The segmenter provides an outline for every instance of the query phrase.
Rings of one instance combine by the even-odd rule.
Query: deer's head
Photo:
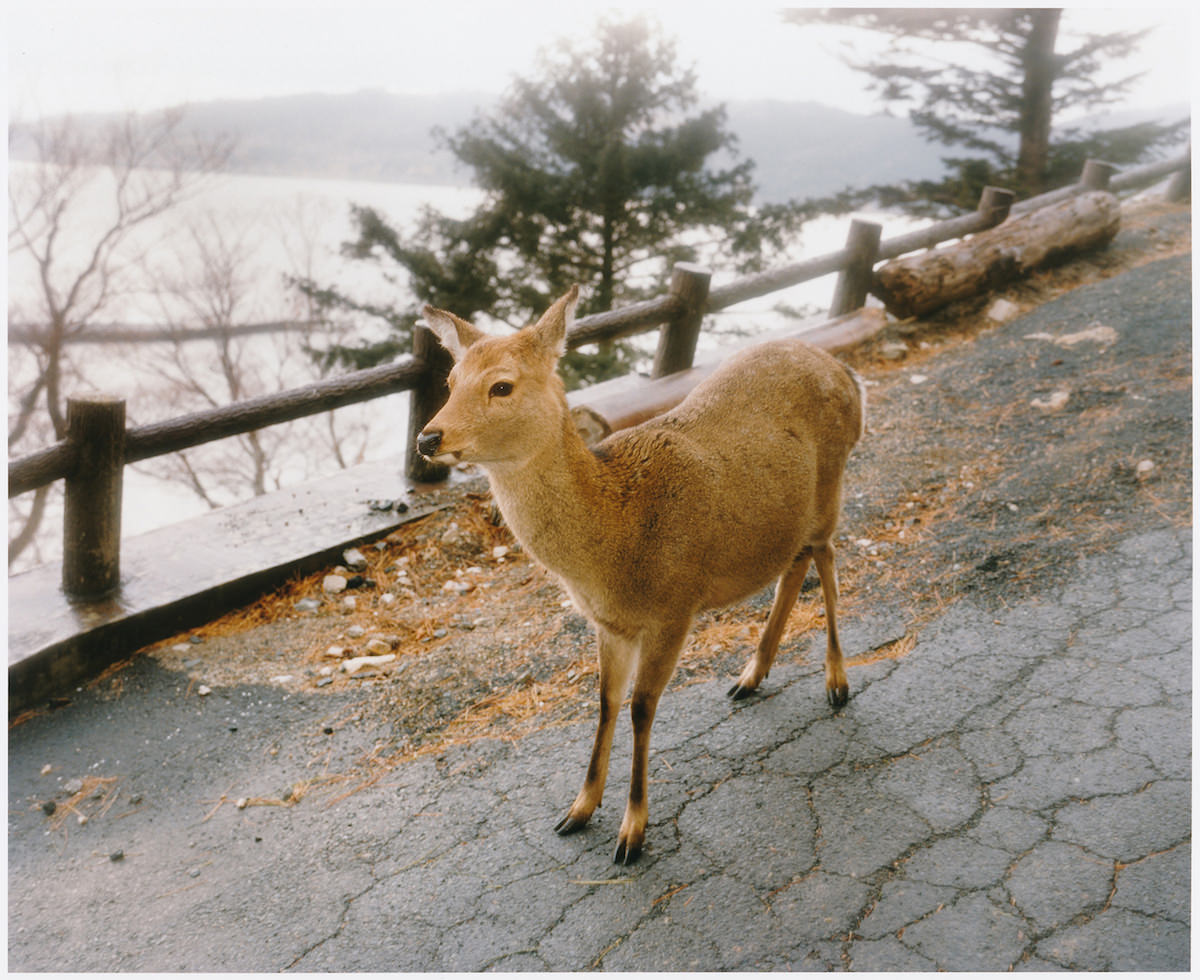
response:
[[[456,360],[448,378],[450,393],[447,402],[421,432],[417,441],[418,451],[431,460],[444,463],[475,462],[486,467],[525,462],[545,446],[547,439],[561,432],[566,405],[564,390],[556,371],[578,298],[578,286],[574,286],[534,324],[508,336],[490,336],[452,313],[429,306],[424,307],[424,321]]]

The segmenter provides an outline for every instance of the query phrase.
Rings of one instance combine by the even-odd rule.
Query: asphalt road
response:
[[[785,658],[757,697],[735,704],[725,698],[728,678],[667,693],[654,726],[648,851],[632,869],[610,864],[630,756],[628,725],[619,726],[607,801],[584,832],[562,839],[551,830],[579,786],[592,735],[591,723],[547,730],[513,741],[483,739],[401,764],[371,785],[328,784],[304,797],[306,782],[341,771],[370,746],[337,699],[291,694],[269,687],[229,687],[198,698],[187,680],[142,657],[119,675],[120,683],[77,692],[70,705],[9,730],[8,969],[15,971],[715,970],[802,969],[905,970],[1188,970],[1190,962],[1192,530],[1162,516],[1147,497],[1135,528],[1064,569],[1061,578],[1011,602],[969,593],[924,624],[905,656],[851,668],[851,703],[838,713],[825,704],[819,656]],[[868,611],[843,622],[843,646],[859,650],[874,624]]]

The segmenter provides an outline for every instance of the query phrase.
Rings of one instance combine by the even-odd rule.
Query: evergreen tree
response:
[[[564,42],[542,55],[538,75],[518,79],[496,109],[451,134],[438,134],[484,192],[483,205],[462,220],[426,208],[411,235],[401,235],[376,209],[354,208],[357,239],[344,247],[348,255],[394,263],[403,268],[418,303],[412,309],[368,310],[389,320],[394,337],[382,346],[339,352],[358,367],[405,347],[420,304],[427,302],[469,317],[484,313],[516,327],[525,324],[576,281],[585,286],[580,315],[601,311],[662,292],[674,262],[701,259],[747,271],[760,266],[772,248],[781,247],[801,221],[800,210],[786,205],[751,208],[753,162],[739,159],[722,108],[698,108],[694,72],[678,67],[674,45],[642,18],[625,21],[601,20],[594,38],[581,46]],[[599,356],[567,358],[568,383],[596,380],[629,369],[630,350],[622,345],[606,345]],[[330,304],[365,309],[334,290],[315,290],[308,290]]]
[[[851,8],[785,11],[783,18],[797,24],[829,23],[877,32],[891,39],[885,55],[868,62],[850,54],[849,66],[868,75],[885,104],[909,104],[911,120],[933,141],[977,154],[944,159],[951,172],[941,181],[922,181],[880,191],[884,204],[912,204],[911,210],[937,211],[974,208],[985,184],[1009,187],[1023,198],[1076,180],[1086,157],[1100,157],[1116,164],[1134,162],[1149,149],[1177,138],[1186,121],[1172,125],[1148,124],[1101,132],[1053,128],[1054,117],[1070,109],[1094,109],[1118,102],[1138,76],[1132,75],[1102,83],[1097,77],[1103,65],[1131,54],[1148,31],[1084,35],[1071,50],[1059,51],[1061,10],[1054,8],[966,8],[898,9]]]

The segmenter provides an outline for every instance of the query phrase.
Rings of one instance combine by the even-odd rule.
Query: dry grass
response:
[[[117,799],[117,777],[88,776],[82,780],[82,786],[65,801],[57,806],[50,819],[50,827],[56,831],[61,829],[70,816],[74,816],[78,822],[85,823],[107,813]]]
[[[290,807],[299,803],[315,788],[331,781],[334,777],[298,781],[291,786],[282,797],[249,797],[231,798],[227,791],[221,795],[200,822],[205,823],[212,819],[225,804],[233,804],[239,811],[251,807]]]
[[[914,649],[917,643],[918,636],[915,630],[895,641],[858,656],[846,658],[846,666],[863,666],[887,660],[901,659]]]

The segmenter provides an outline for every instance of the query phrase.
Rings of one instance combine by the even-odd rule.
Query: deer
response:
[[[449,311],[425,306],[423,319],[452,357],[447,400],[417,436],[417,450],[430,461],[451,465],[472,462],[485,472],[501,516],[523,549],[555,575],[596,632],[599,666],[599,720],[582,788],[554,830],[562,836],[582,830],[602,801],[616,722],[628,689],[633,742],[629,791],[612,862],[632,865],[643,853],[649,811],[647,791],[650,735],[655,713],[698,613],[741,601],[775,583],[774,601],[758,645],[727,695],[737,701],[752,695],[767,677],[811,562],[819,577],[826,618],[825,692],[829,705],[839,711],[850,696],[836,620],[838,588],[833,541],[841,507],[843,472],[852,448],[865,431],[865,387],[859,375],[831,355],[795,339],[768,340],[730,357],[673,409],[588,447],[575,427],[557,369],[580,295],[576,284],[531,325],[510,334],[490,335]]]

